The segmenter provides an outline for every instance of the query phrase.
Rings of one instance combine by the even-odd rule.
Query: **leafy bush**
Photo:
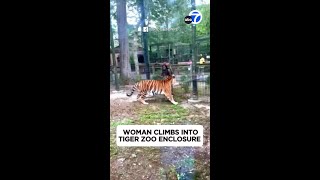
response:
[[[156,70],[152,76],[152,79],[155,80],[162,80],[163,78],[161,75],[162,71],[160,70]]]

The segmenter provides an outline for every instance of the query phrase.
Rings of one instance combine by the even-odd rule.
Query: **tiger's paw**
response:
[[[145,102],[141,102],[146,105],[150,103]]]
[[[174,101],[172,102],[175,106],[176,105],[179,103]]]

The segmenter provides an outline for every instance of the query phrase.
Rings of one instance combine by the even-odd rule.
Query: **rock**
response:
[[[123,163],[125,159],[126,158],[121,158],[117,160],[119,163]]]
[[[134,158],[138,156],[136,154],[132,154],[132,155],[130,156]]]

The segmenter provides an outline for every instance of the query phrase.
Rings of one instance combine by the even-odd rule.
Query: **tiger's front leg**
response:
[[[179,103],[177,102],[173,99],[173,97],[172,92],[165,92],[165,95],[172,104],[176,105]]]

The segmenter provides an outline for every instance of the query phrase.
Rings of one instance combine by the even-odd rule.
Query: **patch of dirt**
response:
[[[160,169],[161,165],[159,163],[159,158],[160,160],[159,153],[157,149],[152,150],[147,148],[136,148],[130,147],[132,148],[123,148],[121,154],[117,157],[111,158],[111,170],[110,168],[111,176],[111,180],[127,180],[132,179],[136,180],[151,179],[160,179]]]
[[[203,104],[197,105],[189,104],[183,101],[178,104],[189,110],[189,114],[186,118],[184,124],[199,124],[204,126],[204,146],[195,148],[191,147],[163,147],[159,148],[147,147],[116,147],[116,152],[110,156],[110,180],[142,180],[146,179],[151,180],[175,180],[179,176],[184,175],[186,179],[210,179],[210,122],[208,112],[210,108],[210,104]],[[117,92],[110,91],[110,114],[111,122],[115,123],[120,122],[124,122],[129,119],[135,124],[138,123],[142,110],[149,106],[149,111],[158,111],[162,104],[170,104],[170,102],[166,102],[165,98],[157,98],[154,100],[145,100],[151,104],[147,105],[144,105],[136,101],[136,93],[129,97],[125,96],[127,91]],[[111,127],[110,137],[115,137],[115,127]],[[188,177],[188,173],[192,174],[192,178]]]
[[[126,118],[131,118],[135,119],[135,118],[137,114],[135,110],[140,104],[138,104],[138,102],[129,103],[127,100],[117,99],[113,101],[110,101],[110,112],[111,120],[119,121],[120,120]]]

